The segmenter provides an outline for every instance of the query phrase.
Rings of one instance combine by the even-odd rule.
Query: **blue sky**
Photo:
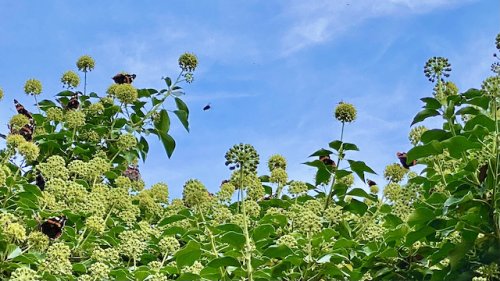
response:
[[[172,197],[180,197],[183,183],[190,178],[198,178],[212,191],[216,191],[221,181],[229,177],[230,172],[224,165],[224,154],[233,145],[241,142],[253,144],[261,156],[260,174],[267,173],[266,163],[269,156],[276,153],[284,155],[288,161],[289,178],[313,182],[314,170],[302,164],[311,153],[339,137],[340,125],[333,117],[333,109],[340,100],[352,103],[358,108],[358,119],[346,127],[345,140],[356,143],[361,151],[351,156],[355,159],[363,160],[381,175],[385,165],[398,161],[394,152],[407,150],[411,147],[407,137],[412,119],[422,105],[418,98],[431,95],[432,86],[423,75],[424,62],[431,56],[448,56],[453,69],[451,79],[463,90],[480,86],[480,82],[490,75],[489,66],[493,62],[494,38],[500,31],[500,2],[491,0],[405,0],[225,1],[13,1],[3,3],[0,12],[0,84],[6,96],[0,105],[1,132],[5,132],[8,119],[15,111],[10,102],[14,97],[28,105],[33,101],[23,93],[24,81],[33,77],[41,80],[45,89],[41,98],[50,98],[62,89],[59,79],[63,72],[75,69],[76,58],[89,53],[96,61],[96,68],[88,75],[88,90],[103,93],[112,82],[111,77],[120,71],[138,74],[134,84],[138,88],[163,88],[162,76],[177,74],[177,57],[185,51],[197,53],[199,61],[194,83],[186,86],[185,100],[190,108],[191,133],[186,133],[177,121],[170,132],[178,143],[172,159],[167,158],[160,143],[153,138],[149,159],[139,167],[148,186],[162,180],[169,185]],[[201,108],[210,102],[213,108],[205,113]],[[438,122],[430,120],[429,127],[438,126]],[[383,183],[380,176],[370,177]]]

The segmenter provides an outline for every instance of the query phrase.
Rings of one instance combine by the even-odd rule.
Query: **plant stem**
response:
[[[251,263],[252,257],[251,249],[250,238],[248,230],[247,218],[246,211],[244,203],[244,193],[242,192],[243,186],[243,166],[244,165],[240,164],[241,167],[240,172],[240,180],[241,202],[241,208],[243,216],[244,232],[246,244],[245,247],[246,248],[244,253],[245,255],[247,270],[247,276],[249,281],[253,281],[253,271]]]
[[[340,162],[343,157],[342,158],[343,150],[343,136],[344,132],[345,122],[342,122],[341,135],[340,139],[341,143],[338,153],[338,158],[336,163],[336,167],[332,174],[333,176],[332,182],[331,183],[330,190],[326,199],[326,201],[324,209],[325,210],[327,209],[332,199],[334,189],[335,179],[336,172],[340,166]]]
[[[87,77],[86,79],[87,75],[87,71],[84,71],[84,95],[86,95],[86,91]]]

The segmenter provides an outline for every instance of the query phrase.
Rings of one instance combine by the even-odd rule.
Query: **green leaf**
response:
[[[430,117],[439,115],[441,114],[437,111],[433,109],[425,109],[421,111],[414,117],[414,118],[411,124],[412,127],[415,124],[425,120],[426,119]]]
[[[451,133],[444,130],[438,129],[432,129],[424,132],[421,137],[421,141],[425,144],[426,144],[434,140],[439,141],[441,141],[449,138],[453,136],[452,135]]]
[[[254,241],[258,241],[265,238],[269,237],[269,236],[274,234],[275,230],[273,226],[269,224],[262,224],[255,228],[252,233],[252,237]]]
[[[376,174],[375,172],[362,161],[360,161],[348,160],[351,170],[357,174],[360,179],[364,182],[365,180],[364,174],[365,172],[367,173]]]
[[[359,215],[361,216],[364,215],[368,208],[368,207],[366,204],[355,199],[352,199],[350,203],[346,206],[343,208],[346,210]]]
[[[324,149],[321,149],[314,152],[314,153],[308,156],[308,157],[321,156],[328,156],[333,153],[332,151]]]
[[[407,163],[409,163],[415,160],[433,155],[437,155],[443,153],[443,148],[440,142],[434,140],[424,145],[422,145],[413,147],[407,154]]]
[[[355,144],[349,143],[344,143],[339,140],[335,140],[335,141],[329,143],[329,146],[334,149],[338,151],[339,151],[341,146],[344,151],[350,150],[359,151],[359,149]]]
[[[170,224],[174,222],[179,221],[186,219],[186,217],[182,215],[178,215],[177,213],[177,215],[173,215],[163,219],[158,223],[158,227],[161,227]]]
[[[472,142],[473,141],[466,140],[468,139],[463,136],[455,136],[442,142],[442,145],[446,148],[447,148],[450,154],[453,158],[461,158],[463,152],[470,149],[479,149],[483,146],[481,144]]]
[[[42,195],[40,188],[38,186],[30,184],[24,184],[23,187],[24,190],[29,193],[37,197],[43,196]]]
[[[209,267],[219,268],[220,267],[225,267],[229,266],[240,267],[241,265],[238,260],[232,257],[227,256],[225,257],[216,258],[210,261],[207,265]]]
[[[467,106],[460,109],[455,113],[458,115],[463,115],[467,114],[476,115],[480,113],[480,111],[476,108],[471,106]]]
[[[490,117],[483,114],[479,114],[467,122],[466,123],[464,129],[464,130],[469,131],[473,130],[476,125],[479,125],[484,127],[488,129],[490,133],[495,131],[495,121],[490,118]]]
[[[7,256],[7,260],[13,259],[17,257],[22,254],[22,249],[19,247],[12,244],[8,246],[9,254]]]
[[[165,81],[167,86],[170,87],[171,87],[172,83],[172,81],[170,77],[166,77],[165,79],[164,77],[164,81]]]
[[[427,226],[423,226],[423,227],[415,231],[408,233],[408,235],[406,237],[406,241],[405,245],[408,246],[414,245],[413,244],[413,243],[420,240],[425,237],[434,233],[435,233],[435,229],[434,229],[431,227]]]
[[[445,201],[444,206],[446,208],[462,203],[464,203],[473,199],[474,199],[474,197],[470,191],[463,196],[455,196],[455,195],[449,198]]]
[[[266,249],[263,253],[264,256],[271,258],[283,258],[293,253],[291,249],[285,245],[277,245],[279,246],[273,245]]]
[[[239,225],[228,223],[229,224],[224,224],[216,226],[218,227],[216,228],[225,232],[233,231],[238,233],[243,234],[243,230],[242,229]]]
[[[364,190],[360,188],[355,188],[353,189],[346,194],[348,195],[360,197],[367,198],[371,200],[373,200],[375,199],[374,196],[369,194]]]
[[[160,131],[167,133],[169,131],[170,127],[170,119],[166,110],[164,109],[163,108],[160,112],[158,122],[155,122],[155,128],[159,130]]]
[[[419,208],[415,209],[408,219],[408,223],[410,226],[414,226],[419,224],[423,224],[435,218],[434,213],[431,209],[423,207]]]
[[[220,237],[220,239],[221,241],[230,245],[231,245],[237,249],[242,249],[243,246],[246,240],[244,235],[240,233],[232,231],[230,231],[225,233]]]
[[[176,145],[175,141],[170,135],[165,132],[157,131],[157,134],[162,142],[162,143],[169,158],[172,156],[174,150]]]
[[[189,132],[188,114],[186,111],[182,110],[175,110],[174,112],[178,118],[179,120],[187,131]]]
[[[185,111],[189,116],[189,110],[186,104],[179,98],[175,98],[175,101],[178,109],[182,111]]]
[[[181,268],[185,266],[189,266],[193,264],[194,262],[200,258],[201,254],[200,244],[192,240],[188,242],[188,243],[185,247],[179,250],[174,256],[175,257],[178,268]]]
[[[419,99],[422,101],[427,104],[424,107],[424,108],[433,110],[437,110],[437,109],[441,108],[441,104],[437,99],[430,97],[426,97]]]

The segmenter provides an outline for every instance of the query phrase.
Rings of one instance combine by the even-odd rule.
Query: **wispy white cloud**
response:
[[[438,9],[457,7],[475,1],[473,0],[387,0],[365,1],[332,1],[328,0],[312,1],[301,1],[297,0],[287,4],[284,12],[284,16],[292,21],[290,28],[284,35],[281,42],[282,48],[282,55],[287,56],[307,47],[316,45],[331,40],[355,26],[373,18],[389,16],[402,16],[425,13]]]

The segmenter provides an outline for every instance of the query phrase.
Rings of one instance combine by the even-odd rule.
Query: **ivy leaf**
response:
[[[169,131],[170,125],[170,119],[166,110],[164,109],[163,108],[160,112],[158,122],[155,122],[155,128],[160,131],[167,133]]]
[[[425,103],[426,103],[424,107],[425,109],[436,110],[440,108],[441,108],[441,103],[436,99],[432,97],[426,97],[419,99],[422,101]]]
[[[344,151],[350,150],[359,151],[359,149],[355,144],[349,143],[344,143],[339,140],[335,140],[337,141],[330,142],[329,145],[332,148],[338,151],[339,151],[341,146]]]
[[[178,109],[184,111],[189,115],[189,110],[186,104],[179,98],[175,98],[175,101]]]
[[[285,245],[281,245],[277,246],[273,245],[266,249],[263,253],[264,256],[271,258],[283,258],[293,253],[291,249]]]
[[[170,158],[172,155],[176,145],[175,140],[168,134],[166,132],[156,131],[157,134],[162,142],[168,157]]]
[[[327,156],[333,153],[332,151],[324,149],[321,149],[314,152],[314,153],[308,156],[308,157],[319,156]]]
[[[200,244],[192,240],[191,239],[186,246],[178,251],[177,252],[174,256],[175,257],[178,268],[181,268],[185,266],[189,266],[193,264],[194,262],[200,258],[201,254]]]
[[[219,268],[220,267],[225,267],[229,266],[240,267],[241,265],[238,260],[232,257],[227,256],[225,257],[216,258],[210,261],[207,265],[209,267]]]
[[[470,149],[479,148],[479,150],[482,146],[481,144],[470,141],[466,138],[463,136],[455,136],[442,142],[442,145],[446,148],[447,148],[449,152],[451,157],[456,158],[461,158],[463,152]]]
[[[414,244],[413,243],[420,240],[425,237],[434,233],[435,233],[435,229],[429,226],[423,226],[423,227],[415,231],[408,233],[408,235],[406,237],[406,246],[410,246]]]
[[[367,173],[376,174],[372,169],[365,164],[365,162],[361,161],[348,160],[351,170],[357,174],[360,179],[364,182],[365,180],[364,174],[365,172]]]
[[[416,146],[409,151],[408,150],[407,157],[407,163],[410,163],[414,160],[433,155],[441,154],[443,152],[443,148],[440,142],[433,140],[427,144]]]
[[[188,112],[187,112],[183,110],[175,110],[174,112],[178,118],[179,120],[187,131],[189,132]]]
[[[411,126],[424,120],[430,117],[440,115],[440,114],[437,110],[431,109],[425,109],[421,111],[414,117],[414,118],[411,124]]]
[[[424,132],[421,137],[421,141],[425,144],[430,142],[434,140],[439,141],[441,141],[449,138],[453,135],[451,133],[444,130],[438,129],[432,129]]]
[[[225,233],[220,237],[221,241],[230,245],[231,245],[237,249],[242,249],[243,246],[246,240],[244,235],[240,233],[232,231],[230,231]]]

